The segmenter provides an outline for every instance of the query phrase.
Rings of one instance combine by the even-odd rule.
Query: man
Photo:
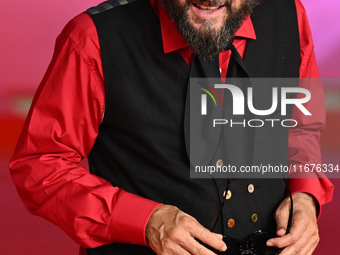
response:
[[[227,77],[232,42],[254,77],[318,77],[310,32],[303,8],[298,0],[263,1],[259,6],[256,0],[209,1],[141,0],[130,3],[109,1],[78,16],[69,23],[58,38],[54,56],[35,98],[14,156],[10,164],[12,177],[25,204],[30,211],[45,218],[58,225],[86,250],[86,254],[154,254],[214,254],[206,246],[223,252],[227,249],[221,234],[243,240],[257,230],[276,231],[278,237],[268,240],[267,245],[285,249],[280,254],[312,254],[318,242],[317,225],[316,221],[320,205],[331,200],[333,187],[327,179],[290,179],[289,186],[294,202],[294,212],[289,233],[287,227],[290,210],[290,199],[285,197],[286,190],[283,180],[231,180],[229,198],[213,234],[208,228],[220,204],[226,182],[212,179],[190,179],[184,132],[184,120],[188,81],[193,58],[215,59],[218,54],[221,77]],[[289,162],[295,165],[320,162],[318,138],[324,121],[322,88],[309,88],[314,97],[309,106],[313,110],[320,108],[312,118],[305,119],[296,110],[293,115],[301,125],[289,132]],[[77,163],[88,156],[91,175]],[[273,53],[271,59],[262,57],[259,52],[267,55]]]

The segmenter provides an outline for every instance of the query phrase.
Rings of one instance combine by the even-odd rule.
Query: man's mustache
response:
[[[229,10],[231,10],[231,0],[187,0],[187,5],[195,4],[195,5],[212,6],[227,6],[225,7]]]

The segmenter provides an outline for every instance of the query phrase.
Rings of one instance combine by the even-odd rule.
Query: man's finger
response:
[[[305,248],[305,251],[303,252],[307,252],[309,249],[311,245],[309,241],[306,237],[307,236],[303,236],[295,238],[291,236],[289,236],[293,238],[288,241],[292,244],[288,245],[283,242],[282,243],[278,243],[278,245],[282,245],[283,246],[279,248],[284,248],[284,250],[279,254],[282,255],[295,255],[297,254],[306,255],[309,253],[304,253],[302,252]]]
[[[266,244],[268,245],[266,246],[273,246],[279,248],[284,248],[295,243],[296,242],[296,238],[290,233],[282,237],[273,238],[268,240]]]
[[[217,236],[217,238],[221,239],[222,240],[223,239],[223,235],[222,234],[212,233]]]
[[[299,253],[298,252],[298,251],[295,246],[290,246],[286,248],[279,254],[282,255],[292,255],[301,254]],[[307,254],[302,254],[305,255]]]
[[[191,254],[204,255],[216,255],[215,253],[208,248],[202,245],[194,239],[192,238],[189,240],[184,244],[183,244],[182,248]],[[182,253],[177,253],[180,254]]]
[[[190,255],[193,253],[188,252],[185,248],[181,247],[181,246],[174,243],[173,242],[173,247],[170,248],[172,249],[166,249],[165,251],[169,254],[177,254]]]
[[[227,248],[226,244],[225,244],[221,238],[221,235],[213,233],[208,230],[198,223],[197,226],[197,228],[192,230],[191,235],[204,243],[217,250],[221,251],[225,251]]]
[[[298,254],[305,255],[311,255],[316,247],[317,245],[317,240],[313,239],[307,239],[307,240],[304,244],[303,240],[298,240],[300,241],[284,249],[280,254],[281,255],[294,255]]]
[[[293,213],[292,224],[290,229],[290,233],[280,237],[270,239],[267,241],[267,245],[270,246],[274,246],[279,248],[283,248],[291,245],[295,243],[299,240],[303,239],[304,235],[304,229],[305,231],[308,226],[306,224],[305,218],[299,213],[295,213],[294,215]]]
[[[287,228],[290,212],[290,198],[286,198],[281,204],[277,210],[276,209],[275,218],[277,226],[277,230],[276,234],[279,236],[282,236],[286,234]]]

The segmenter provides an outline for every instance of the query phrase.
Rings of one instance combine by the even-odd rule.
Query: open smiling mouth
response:
[[[201,3],[192,2],[192,5],[200,11],[207,13],[212,13],[224,7],[226,5],[222,4],[210,5],[209,3],[199,4]]]

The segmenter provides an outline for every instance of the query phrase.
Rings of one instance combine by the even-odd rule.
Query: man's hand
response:
[[[195,218],[183,212],[176,207],[167,205],[160,205],[153,213],[150,218],[146,228],[146,238],[149,245],[157,254],[166,255],[184,255],[188,254],[211,255],[215,254],[195,240],[195,238],[217,250],[225,251],[227,247],[222,240],[222,235],[216,234],[211,232],[200,224],[198,222]]]
[[[316,214],[316,207],[313,197],[305,193],[297,193],[293,195],[293,213],[291,227],[289,233],[286,234],[286,230],[290,211],[290,199],[289,197],[282,201],[276,212],[275,216],[277,225],[277,230],[276,234],[280,237],[268,240],[267,245],[282,248],[286,247],[281,253],[280,255],[311,255],[318,244],[319,238]]]

